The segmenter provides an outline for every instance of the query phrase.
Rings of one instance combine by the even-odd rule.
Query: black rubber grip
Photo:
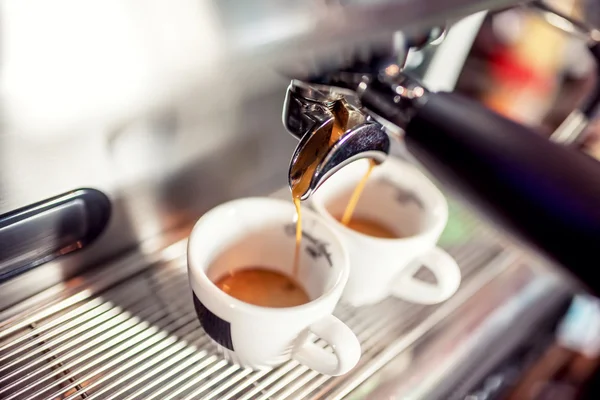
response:
[[[502,117],[474,101],[453,93],[430,93],[426,102],[406,127],[406,140],[409,151],[435,175],[459,190],[470,202],[494,220],[568,269],[595,293],[600,293],[600,163],[583,153],[555,144],[528,128]]]

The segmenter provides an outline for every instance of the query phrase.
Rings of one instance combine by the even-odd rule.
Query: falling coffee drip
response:
[[[297,278],[298,277],[300,258],[300,250],[302,235],[302,228],[301,205],[301,201],[299,197],[295,197],[293,200],[296,210],[297,219],[296,223],[295,248],[293,268],[293,276]]]
[[[347,206],[342,217],[340,221],[343,225],[347,226],[350,224],[355,209],[361,196],[369,177],[371,174],[376,164],[373,160],[369,160],[369,166],[367,171],[361,179],[353,191]]]
[[[307,192],[317,168],[328,153],[331,147],[337,143],[347,130],[361,122],[362,116],[355,112],[350,111],[348,104],[342,99],[333,104],[331,110],[333,117],[314,132],[312,138],[299,155],[291,170],[291,188],[293,201],[295,205],[297,215],[296,228],[296,240],[293,269],[293,274],[296,278],[299,270],[302,232],[301,197]],[[374,160],[370,160],[368,170],[354,190],[341,220],[342,224],[349,226],[352,216],[371,173],[373,169],[377,164]]]
[[[334,118],[323,125],[320,129],[313,133],[318,140],[311,140],[306,148],[304,148],[297,161],[292,168],[291,175],[291,184],[292,198],[295,205],[297,215],[296,228],[296,242],[293,269],[293,275],[297,278],[300,260],[300,253],[302,234],[301,198],[308,189],[318,166],[326,155],[331,147],[339,140],[348,128],[349,123],[355,123],[348,109],[345,101],[341,100],[334,103],[331,110],[334,116]]]

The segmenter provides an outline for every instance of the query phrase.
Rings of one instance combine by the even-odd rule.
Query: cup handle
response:
[[[438,247],[431,249],[423,255],[418,258],[417,267],[424,266],[432,272],[436,278],[437,282],[436,284],[427,283],[414,277],[415,269],[410,274],[406,273],[397,278],[394,283],[392,289],[392,294],[396,297],[403,299],[410,302],[421,304],[436,304],[444,301],[451,297],[457,290],[460,284],[461,278],[461,274],[460,269],[455,260],[446,252]]]
[[[348,372],[358,363],[361,353],[360,343],[350,328],[337,318],[332,315],[326,317],[312,324],[298,339],[296,348],[294,349],[292,357],[297,361],[310,368],[325,375],[336,376],[342,375]],[[333,350],[333,352],[321,347],[310,340],[311,333],[328,343]]]

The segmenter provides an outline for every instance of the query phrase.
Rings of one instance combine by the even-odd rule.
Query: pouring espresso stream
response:
[[[306,136],[308,140],[301,142],[295,152],[290,169],[289,182],[297,216],[296,225],[296,242],[294,258],[294,276],[297,277],[299,266],[302,235],[302,223],[301,200],[305,199],[318,185],[315,181],[320,179],[324,180],[344,164],[360,158],[368,157],[371,149],[358,147],[355,139],[368,138],[370,130],[365,128],[370,128],[375,125],[365,123],[364,118],[359,112],[344,100],[338,100],[326,107],[331,117]],[[371,173],[374,168],[381,160],[380,154],[378,159],[370,159],[368,170],[353,191],[340,222],[346,226],[350,224],[354,211]],[[362,146],[369,145],[369,141],[362,141]],[[379,134],[377,144],[381,145],[381,138]],[[389,143],[384,140],[386,152]],[[339,161],[339,166],[334,164]],[[351,150],[345,152],[341,150]]]
[[[367,171],[354,189],[343,214],[339,220],[343,225],[366,234],[371,234],[375,232],[374,236],[385,237],[395,237],[385,233],[379,233],[384,230],[380,227],[373,227],[369,221],[360,221],[354,226],[351,225],[353,213],[363,192],[369,177],[376,163],[371,160]],[[298,272],[300,259],[300,249],[302,237],[302,222],[301,201],[299,197],[296,197],[292,194],[297,216],[296,225],[296,242],[294,260],[293,274],[296,278]]]

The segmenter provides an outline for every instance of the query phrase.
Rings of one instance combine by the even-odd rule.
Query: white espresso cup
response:
[[[414,303],[433,304],[445,301],[457,291],[461,280],[460,270],[454,259],[436,244],[447,222],[448,210],[446,199],[431,181],[412,165],[396,159],[389,158],[382,164],[374,168],[355,209],[353,217],[374,222],[398,234],[399,238],[379,238],[363,234],[344,226],[336,219],[343,215],[351,194],[367,171],[368,165],[367,160],[359,160],[345,167],[327,180],[313,195],[311,203],[313,209],[331,223],[341,236],[350,256],[350,276],[341,300],[356,306],[375,303],[391,295]],[[413,276],[424,265],[435,277],[437,283],[428,283]]]
[[[270,198],[244,198],[222,204],[203,215],[193,228],[188,245],[188,269],[194,304],[201,324],[207,334],[217,345],[227,359],[244,366],[255,368],[273,367],[293,359],[325,375],[341,375],[351,370],[360,359],[360,343],[348,326],[331,314],[339,300],[349,275],[348,255],[335,231],[316,214],[307,210],[302,213],[303,236],[298,273],[294,280],[304,288],[310,301],[297,307],[273,308],[253,305],[234,298],[218,288],[213,282],[233,271],[259,267],[274,270],[293,278],[296,212],[293,203]],[[323,348],[313,341],[315,336],[329,344],[333,351]]]

